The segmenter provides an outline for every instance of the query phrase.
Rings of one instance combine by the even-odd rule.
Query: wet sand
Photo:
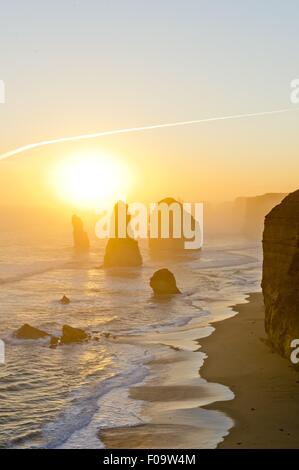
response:
[[[261,294],[251,294],[248,303],[239,304],[233,308],[239,315],[212,324],[216,329],[212,334],[199,340],[200,347],[199,352],[190,352],[197,362],[198,369],[204,357],[203,352],[208,355],[200,369],[201,383],[195,381],[193,385],[188,385],[183,373],[187,365],[180,351],[173,351],[173,358],[163,358],[152,362],[155,367],[166,367],[165,372],[172,367],[171,361],[176,362],[177,371],[182,370],[182,377],[169,377],[160,384],[155,379],[144,385],[132,387],[129,394],[132,398],[143,401],[143,411],[144,417],[139,426],[109,429],[100,432],[100,438],[108,448],[149,448],[153,449],[174,448],[212,448],[218,446],[224,448],[299,448],[299,375],[291,365],[271,350],[266,344],[263,323],[264,312]],[[234,399],[224,390],[226,385],[235,395]],[[222,388],[217,389],[217,384],[222,384]],[[210,404],[204,402],[210,399]]]
[[[205,354],[198,350],[197,338],[210,334],[213,328],[198,328],[178,329],[171,333],[148,335],[146,343],[148,349],[155,344],[155,349],[159,344],[159,355],[148,363],[151,372],[145,383],[131,387],[128,396],[141,404],[141,412],[138,418],[139,424],[129,427],[112,428],[103,430],[99,433],[99,438],[107,448],[130,449],[146,448],[150,449],[185,448],[214,448],[233,425],[233,421],[219,411],[205,410],[202,406],[221,400],[228,400],[234,397],[228,388],[218,384],[208,382],[200,377],[198,371],[200,366],[203,362]],[[136,343],[141,339],[135,338]]]
[[[201,340],[202,349],[209,355],[201,370],[201,375],[209,380],[215,381],[229,386],[235,395],[235,399],[231,401],[209,405],[208,408],[223,411],[235,420],[235,425],[219,447],[224,448],[299,448],[299,374],[287,360],[282,358],[268,347],[265,341],[263,303],[261,294],[253,294],[249,296],[249,303],[238,305],[234,308],[239,314],[223,322],[216,324],[216,330],[211,337]]]

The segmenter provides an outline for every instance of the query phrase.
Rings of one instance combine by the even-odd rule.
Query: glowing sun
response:
[[[119,199],[125,199],[129,181],[129,174],[126,168],[123,164],[112,157],[93,154],[85,154],[65,159],[58,163],[53,175],[53,181],[57,193],[64,201],[78,207],[92,208],[96,209],[108,205],[112,204]]]

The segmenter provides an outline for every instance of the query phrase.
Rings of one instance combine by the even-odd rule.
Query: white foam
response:
[[[123,370],[118,373],[113,377],[101,382],[96,387],[88,388],[81,387],[75,392],[71,407],[65,410],[63,414],[55,421],[47,424],[43,429],[43,435],[47,443],[44,447],[49,448],[78,447],[82,446],[84,432],[88,432],[89,446],[99,448],[100,442],[96,437],[96,430],[102,426],[113,426],[121,422],[125,415],[130,416],[129,408],[133,403],[128,403],[124,404],[122,415],[118,415],[121,402],[119,399],[111,401],[109,397],[114,393],[118,396],[118,392],[123,398],[123,403],[125,402],[129,387],[144,380],[148,373],[146,363],[153,357],[142,349],[144,348],[129,345],[130,351],[128,355],[128,345],[118,345],[122,350],[123,361],[122,366]],[[132,411],[131,416],[137,415],[138,410],[134,404],[134,411]],[[87,436],[85,433],[84,444],[86,448]]]

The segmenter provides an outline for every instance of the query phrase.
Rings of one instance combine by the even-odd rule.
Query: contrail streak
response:
[[[22,146],[7,152],[0,155],[0,160],[3,160],[33,149],[50,145],[68,142],[72,142],[82,140],[93,139],[106,136],[111,136],[119,134],[138,132],[159,129],[183,126],[218,121],[261,116],[285,113],[292,111],[299,110],[299,108],[287,108],[285,109],[268,111],[262,112],[232,115],[219,117],[205,118],[197,120],[184,121],[144,126],[140,127],[126,128],[81,135],[75,136],[63,137],[51,140],[46,140]]]

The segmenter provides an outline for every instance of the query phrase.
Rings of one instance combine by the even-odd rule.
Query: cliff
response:
[[[205,203],[204,214],[204,229],[206,234],[214,236],[215,234],[222,235],[240,235],[243,237],[255,240],[261,240],[264,226],[264,219],[271,209],[281,202],[287,194],[283,193],[265,193],[267,194],[249,197],[238,197],[233,201],[229,201],[216,204]]]
[[[289,195],[266,216],[264,233],[263,238],[263,250],[264,254],[262,286],[265,306],[265,329],[274,348],[282,355],[286,357],[290,357],[291,349],[290,344],[293,339],[299,338],[299,190]]]
[[[237,198],[235,202],[235,209],[237,213],[241,214],[241,234],[250,238],[261,238],[263,231],[265,217],[271,209],[281,202],[287,195],[283,193],[267,193],[267,194],[251,197],[241,198]]]

